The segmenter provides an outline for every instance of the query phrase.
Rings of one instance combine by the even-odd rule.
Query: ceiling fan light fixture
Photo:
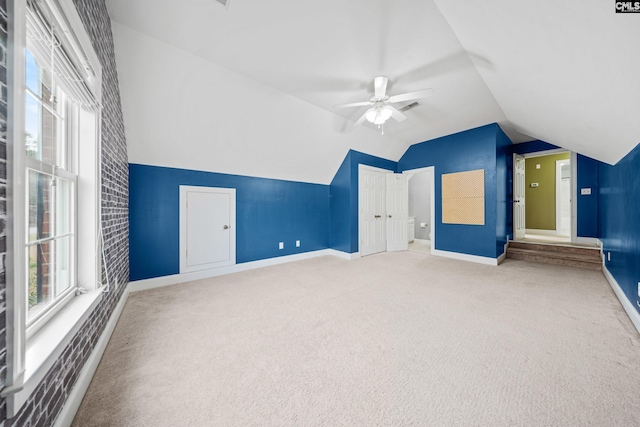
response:
[[[366,115],[366,119],[373,124],[380,125],[386,122],[392,115],[391,109],[386,106],[376,106],[367,111]]]
[[[367,111],[366,116],[367,121],[372,122],[370,123],[375,123],[375,121],[377,116],[377,112],[376,108],[372,108]]]
[[[381,110],[380,113],[384,120],[385,121],[389,119],[392,115],[392,111],[388,106],[384,106]]]

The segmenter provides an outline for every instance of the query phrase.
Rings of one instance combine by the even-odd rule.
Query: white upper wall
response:
[[[538,0],[534,1],[488,0],[461,3],[442,0],[434,0],[476,65],[478,70],[511,124],[517,131],[614,165],[640,142],[640,14],[615,14],[615,2],[610,0]],[[475,59],[482,57],[492,65],[488,67]]]
[[[331,113],[182,50],[113,22],[113,30],[128,149],[129,162],[133,163],[326,184],[330,182],[350,148],[397,161],[409,145],[365,127],[353,128],[351,123]]]

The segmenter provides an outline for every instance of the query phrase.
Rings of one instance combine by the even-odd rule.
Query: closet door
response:
[[[387,235],[387,239],[386,247],[387,251],[403,251],[408,249],[407,231],[408,211],[408,183],[407,176],[402,174],[386,174],[386,210],[387,218],[386,223]]]
[[[211,269],[235,264],[235,189],[204,187],[180,186],[180,221],[181,225],[180,238],[181,273]]]

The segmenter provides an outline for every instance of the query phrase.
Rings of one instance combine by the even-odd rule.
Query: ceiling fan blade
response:
[[[386,108],[388,108],[391,110],[392,114],[392,116],[396,121],[401,122],[405,120],[406,120],[407,117],[404,114],[394,107],[389,105],[387,105]]]
[[[343,104],[335,105],[334,104],[333,108],[346,108],[363,106],[367,106],[371,105],[371,102],[369,101],[362,101],[364,102],[359,102]]]
[[[406,93],[392,96],[389,98],[389,102],[392,103],[407,101],[419,99],[429,96],[433,94],[433,89],[425,89],[419,91]]]
[[[386,92],[388,80],[388,78],[383,76],[377,76],[379,77],[375,77],[374,81],[375,97],[381,99],[385,97],[386,96]]]
[[[368,110],[355,122],[354,126],[356,126],[360,125],[365,121],[366,117],[367,114],[369,110]]]

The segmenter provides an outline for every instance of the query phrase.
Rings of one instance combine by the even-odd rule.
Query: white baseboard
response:
[[[430,244],[431,242],[430,240],[426,239],[419,239],[415,238],[414,241],[414,242],[419,243],[426,244]]]
[[[332,255],[337,257],[340,258],[348,260],[353,260],[361,258],[361,256],[359,252],[352,253],[348,253],[332,249],[328,249],[328,251],[330,251],[329,255]]]
[[[602,270],[604,275],[628,316],[639,333],[640,333],[640,315],[633,305],[629,300],[614,277],[609,271],[603,260],[603,266]]]
[[[497,265],[501,264],[506,258],[507,254],[508,242],[508,238],[507,240],[507,244],[506,242],[503,249],[503,253],[497,258]]]
[[[480,256],[465,254],[454,252],[432,249],[431,253],[434,255],[439,256],[460,260],[489,265],[497,266],[499,258],[492,258]]]
[[[55,422],[54,427],[67,427],[71,425],[83,399],[106,348],[128,298],[129,292],[129,287],[126,287],[105,328],[88,358],[81,371],[76,382],[68,396]]]
[[[575,243],[590,245],[596,245],[600,247],[602,247],[602,243],[598,238],[580,237],[576,237]]]
[[[328,255],[335,256],[345,259],[356,259],[360,257],[359,253],[351,254],[331,249],[320,250],[285,256],[237,264],[230,266],[219,268],[166,276],[141,280],[130,282],[129,287],[130,292],[135,292],[183,283],[191,281],[198,280],[250,270],[270,266]]]

